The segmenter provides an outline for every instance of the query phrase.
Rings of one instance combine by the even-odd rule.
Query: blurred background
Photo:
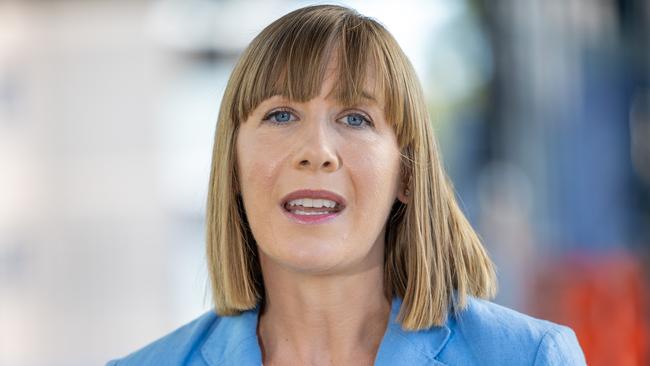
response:
[[[170,0],[146,1],[0,0],[0,365],[99,365],[137,349],[210,309],[204,256],[204,214],[213,135],[219,104],[227,78],[240,52],[265,25],[291,10],[315,2],[285,1]],[[424,87],[445,161],[463,207],[498,266],[500,291],[495,302],[573,327],[591,365],[648,365],[648,272],[650,232],[650,3],[642,0],[574,0],[402,1],[339,1],[381,21],[397,39],[413,63]]]

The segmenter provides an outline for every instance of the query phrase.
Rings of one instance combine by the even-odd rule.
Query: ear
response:
[[[410,195],[410,191],[409,191],[406,189],[401,189],[398,191],[397,198],[401,203],[406,204],[408,203]]]
[[[397,195],[397,199],[404,204],[408,204],[410,197],[412,194],[412,190],[410,182],[410,176],[409,178],[403,179],[399,185]]]

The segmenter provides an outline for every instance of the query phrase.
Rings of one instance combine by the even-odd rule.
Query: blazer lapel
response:
[[[258,313],[257,306],[255,309],[244,312],[236,316],[224,316],[220,318],[215,328],[204,344],[201,349],[201,354],[209,366],[228,365],[236,365],[246,366],[251,365],[258,366],[262,364],[261,353],[256,333]]]
[[[449,327],[445,325],[440,327],[432,327],[428,329],[419,331],[404,331],[396,320],[401,306],[401,299],[395,298],[392,303],[390,320],[385,334],[380,345],[375,362],[375,366],[400,365],[446,365],[435,358],[444,347],[449,340],[451,335],[451,331]]]

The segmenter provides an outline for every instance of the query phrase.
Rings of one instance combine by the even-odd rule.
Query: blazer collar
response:
[[[375,362],[375,366],[392,365],[443,365],[445,364],[436,359],[437,356],[448,342],[451,335],[451,330],[446,324],[439,327],[432,327],[424,330],[416,331],[409,331],[403,330],[397,321],[397,317],[401,308],[402,300],[396,297],[392,302],[390,320],[379,348]]]
[[[249,365],[259,366],[262,362],[260,350],[256,331],[259,313],[259,307],[243,312],[236,316],[227,316],[219,317],[215,327],[201,348],[201,354],[209,366],[230,365],[236,364],[244,366]],[[375,365],[426,364],[445,365],[435,358],[448,342],[451,335],[451,329],[446,325],[418,331],[404,331],[396,320],[402,303],[401,299],[395,297],[392,302],[389,322],[377,354]]]
[[[235,316],[218,316],[216,326],[203,345],[201,349],[201,354],[209,366],[227,365],[237,365],[246,366],[250,365],[259,366],[262,364],[262,359],[256,332],[259,309],[259,305],[251,310],[245,311]]]

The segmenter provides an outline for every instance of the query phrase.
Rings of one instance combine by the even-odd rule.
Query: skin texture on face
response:
[[[395,199],[404,200],[400,187],[400,154],[395,133],[384,115],[383,106],[371,100],[350,108],[341,107],[333,97],[327,97],[336,79],[336,69],[329,68],[318,96],[304,103],[294,102],[278,96],[267,99],[255,108],[246,121],[240,125],[236,143],[237,165],[241,192],[248,221],[258,246],[264,276],[271,270],[268,266],[279,266],[285,271],[319,275],[355,273],[383,265],[384,236],[385,224]],[[304,189],[331,191],[345,198],[347,207],[336,217],[320,224],[304,224],[293,221],[285,213],[281,201],[288,193]]]

